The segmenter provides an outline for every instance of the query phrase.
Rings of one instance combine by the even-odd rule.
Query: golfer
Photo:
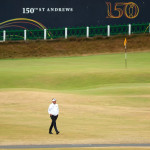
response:
[[[56,99],[53,98],[52,100],[52,104],[49,105],[48,112],[50,116],[50,117],[52,120],[51,125],[49,129],[49,134],[53,134],[52,131],[53,126],[56,132],[56,134],[59,134],[59,132],[57,128],[56,121],[58,117],[59,112],[59,108],[57,103],[56,105]]]

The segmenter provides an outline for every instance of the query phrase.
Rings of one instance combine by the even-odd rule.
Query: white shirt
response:
[[[50,114],[56,116],[59,114],[59,109],[58,104],[53,104],[53,103],[49,105],[48,112]]]

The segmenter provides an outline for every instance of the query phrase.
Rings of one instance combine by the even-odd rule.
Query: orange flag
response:
[[[126,46],[127,42],[127,41],[126,37],[124,41],[124,46]]]

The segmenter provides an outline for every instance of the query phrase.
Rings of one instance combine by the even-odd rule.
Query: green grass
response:
[[[12,60],[0,60],[0,88],[32,88],[54,90],[61,90],[65,91],[84,90],[89,89],[92,93],[97,95],[97,89],[105,87],[102,93],[106,94],[105,89],[109,91],[110,87],[117,88],[121,88],[120,91],[125,91],[129,84],[132,88],[134,93],[139,93],[138,87],[143,85],[143,84],[148,85],[142,90],[146,93],[145,88],[149,87],[150,79],[150,63],[149,59],[150,57],[150,53],[149,52],[145,53],[132,53],[128,54],[128,69],[124,69],[124,54],[101,55],[95,56],[77,57],[55,58],[28,59]],[[135,90],[133,86],[137,87]],[[95,89],[95,93],[92,90]],[[111,93],[115,92],[115,89]]]
[[[10,59],[6,60],[0,60],[0,121],[0,140],[1,138],[0,144],[41,144],[86,143],[148,143],[150,138],[150,122],[149,118],[150,114],[149,110],[150,106],[150,52],[143,53],[128,53],[128,69],[125,69],[124,64],[124,54],[112,54],[92,56],[55,58]],[[49,135],[48,130],[50,122],[47,112],[48,106],[54,96],[57,99],[60,107],[60,116],[58,120],[58,126],[61,132],[61,135]]]

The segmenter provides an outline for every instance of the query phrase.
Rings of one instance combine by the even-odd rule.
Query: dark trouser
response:
[[[58,116],[59,115],[55,116],[52,115],[51,117],[52,121],[51,125],[49,129],[49,132],[52,132],[53,125],[55,130],[57,132],[58,132],[56,124],[56,121],[58,117]]]

